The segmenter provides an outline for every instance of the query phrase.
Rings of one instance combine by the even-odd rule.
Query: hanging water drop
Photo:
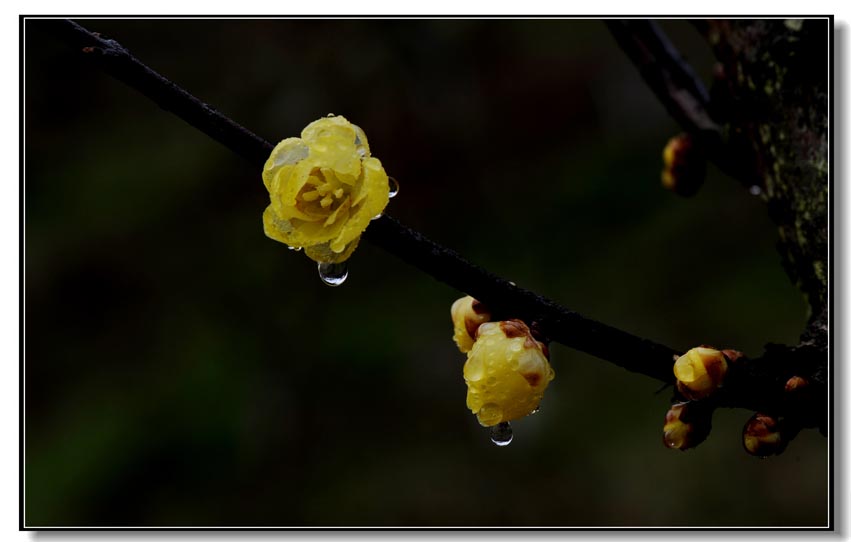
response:
[[[749,189],[749,193],[754,196],[758,196],[761,195],[762,191],[761,187],[757,185],[752,185]]]
[[[540,406],[538,406],[530,412],[530,415],[534,415],[539,413],[541,409]]]
[[[288,249],[295,252],[298,252],[302,250],[302,247],[298,247],[288,246]]]
[[[346,261],[339,263],[318,263],[318,272],[321,279],[326,285],[334,287],[339,286],[344,283],[348,276],[348,269]]]
[[[372,221],[376,220],[382,217],[382,213],[379,213],[379,214],[371,218],[371,222]]]
[[[513,431],[510,422],[502,422],[497,425],[491,427],[490,436],[492,442],[501,447],[506,446],[512,442],[513,438]]]
[[[399,190],[399,184],[397,180],[393,177],[388,177],[389,191],[389,198],[394,198],[398,194]]]

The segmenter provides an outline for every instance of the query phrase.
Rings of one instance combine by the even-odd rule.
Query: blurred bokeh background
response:
[[[464,405],[463,360],[453,343],[449,307],[460,293],[364,242],[350,262],[350,279],[339,289],[321,284],[312,261],[263,236],[260,216],[268,201],[257,164],[248,163],[134,91],[86,64],[37,19],[25,22],[25,295],[25,521],[28,526],[132,525],[137,526],[781,526],[826,524],[828,475],[826,438],[805,430],[780,457],[760,461],[743,452],[739,433],[750,412],[720,410],[708,441],[686,454],[662,446],[661,426],[670,396],[657,382],[554,343],[551,349],[556,374],[538,415],[514,423],[514,443],[497,449]],[[682,199],[660,188],[661,150],[679,130],[598,20],[81,20],[83,25],[123,44],[148,65],[270,141],[296,135],[310,122],[333,111],[364,127],[375,154],[402,186],[386,212],[488,269],[599,321],[680,349],[706,342],[758,355],[766,342],[795,343],[807,317],[805,302],[780,267],[774,227],[761,201],[713,168],[697,197]],[[708,47],[685,20],[661,23],[708,84],[713,64]]]

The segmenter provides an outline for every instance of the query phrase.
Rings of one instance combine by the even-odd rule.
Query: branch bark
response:
[[[455,252],[432,241],[389,216],[385,215],[373,222],[364,234],[364,238],[440,281],[482,301],[497,315],[520,318],[535,326],[546,337],[624,368],[669,383],[673,381],[672,366],[677,350],[633,335],[602,323],[584,317],[546,298],[519,287],[465,260]],[[273,145],[222,114],[142,63],[116,41],[104,38],[71,21],[57,20],[51,23],[53,32],[101,69],[135,89],[255,165],[262,167]],[[753,360],[755,370],[743,370],[748,364],[742,364],[738,386],[725,391],[717,400],[720,406],[743,406],[748,408],[771,407],[777,402],[773,392],[765,383],[784,377],[772,365]],[[703,111],[706,99],[700,88],[686,82],[689,72],[683,63],[678,69],[660,77],[668,89],[679,89],[692,95],[691,101],[673,101],[673,107],[682,107],[683,113],[700,132],[711,132],[715,129]],[[663,40],[655,40],[650,50],[667,50],[670,61],[672,47]],[[766,379],[766,371],[772,376]]]
[[[633,60],[647,83],[684,129],[706,146],[707,154],[723,171],[750,187],[759,186],[771,219],[777,224],[780,238],[778,247],[786,272],[808,298],[811,318],[798,346],[767,345],[763,357],[738,367],[739,375],[730,375],[727,392],[739,402],[746,397],[741,386],[749,382],[763,382],[751,392],[752,404],[774,412],[790,411],[782,392],[784,379],[797,375],[807,377],[817,386],[807,405],[793,405],[825,433],[830,392],[828,385],[828,229],[828,60],[824,53],[829,44],[828,20],[738,20],[692,21],[712,47],[718,60],[710,102],[705,101],[706,93],[658,27],[651,21],[610,21],[609,28],[627,55]]]

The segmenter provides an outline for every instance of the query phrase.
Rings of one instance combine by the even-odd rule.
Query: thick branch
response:
[[[716,67],[711,103],[707,102],[705,90],[653,21],[609,21],[608,26],[625,53],[636,63],[646,82],[682,127],[706,145],[708,155],[724,172],[748,185],[758,185],[767,203],[770,217],[780,226],[781,252],[787,272],[810,300],[811,320],[798,346],[767,345],[763,357],[740,364],[728,378],[730,384],[716,400],[721,406],[731,404],[770,411],[790,411],[782,392],[784,380],[792,376],[804,376],[814,384],[805,404],[794,404],[793,409],[810,424],[825,430],[827,398],[827,247],[827,63],[822,61],[829,26],[826,20],[798,21],[727,20],[694,22],[696,27],[708,38],[720,62]]]
[[[545,337],[613,363],[626,369],[667,382],[673,381],[672,367],[675,350],[584,317],[530,291],[521,288],[466,261],[455,252],[432,241],[388,216],[373,221],[364,234],[364,238],[437,279],[482,301],[497,314],[520,318],[534,325]],[[272,148],[271,144],[213,109],[135,59],[127,50],[113,40],[106,40],[71,21],[55,21],[54,25],[57,33],[105,71],[143,93],[155,102],[258,166],[263,164]],[[744,405],[756,409],[755,397],[773,397],[769,390],[759,393],[768,380],[761,371],[743,372],[736,393],[725,393],[721,401],[724,406]],[[775,375],[772,381],[783,376]]]
[[[673,118],[698,141],[706,154],[722,171],[749,186],[759,183],[750,167],[744,167],[738,158],[741,153],[725,142],[721,128],[712,117],[708,92],[686,61],[653,20],[606,20],[607,26],[621,48],[638,68],[644,80]]]

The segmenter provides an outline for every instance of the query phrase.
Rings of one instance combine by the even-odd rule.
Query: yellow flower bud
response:
[[[688,134],[681,134],[670,139],[663,152],[663,170],[661,175],[662,183],[665,188],[683,196],[690,196],[695,194],[702,184],[705,177],[706,159],[693,140]]]
[[[783,437],[778,420],[766,414],[756,413],[745,425],[743,431],[743,443],[744,447],[749,454],[761,457],[782,453],[788,443]]]
[[[519,320],[482,323],[478,328],[476,338],[463,369],[464,378],[468,387],[467,406],[478,418],[479,423],[484,426],[492,426],[526,416],[537,408],[549,383],[555,376],[546,356],[544,345],[535,340],[526,324]]]
[[[302,131],[301,138],[285,138],[273,150],[263,169],[262,178],[272,201],[263,214],[264,230],[267,236],[295,248],[304,248],[307,256],[320,263],[339,263],[349,258],[356,247],[360,237],[372,218],[381,213],[389,201],[389,187],[388,178],[379,160],[371,156],[366,136],[362,130],[341,116],[323,118],[313,122]]]
[[[698,445],[706,439],[711,429],[711,420],[709,415],[697,413],[695,406],[687,403],[677,403],[670,408],[666,414],[663,429],[663,442],[667,447],[684,451]]]
[[[727,360],[721,351],[707,347],[698,347],[690,350],[676,360],[673,369],[677,382],[677,388],[686,398],[695,400],[707,397],[720,387],[727,370]]]
[[[490,311],[481,303],[470,296],[466,296],[455,301],[451,308],[451,313],[454,329],[454,335],[453,339],[461,352],[466,353],[472,348],[478,328],[481,324],[490,321],[491,315]]]

